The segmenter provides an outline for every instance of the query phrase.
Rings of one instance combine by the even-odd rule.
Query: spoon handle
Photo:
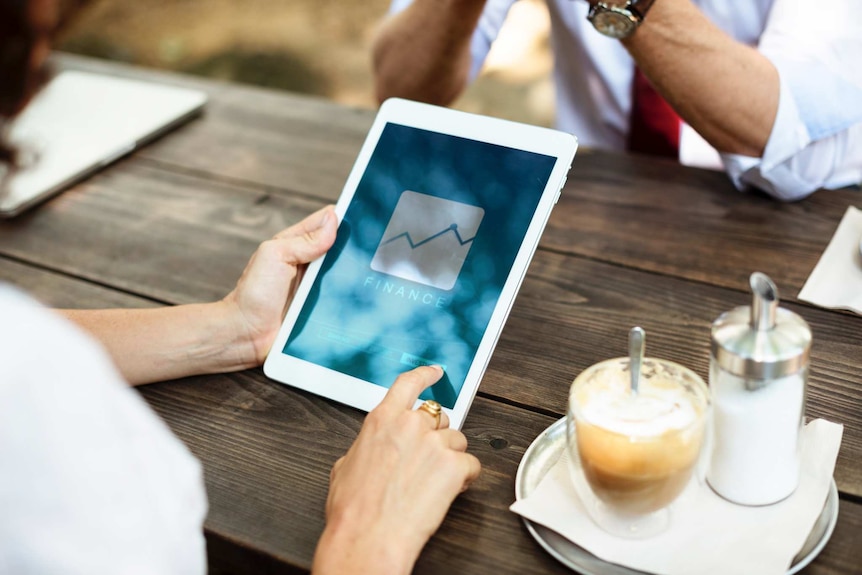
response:
[[[641,368],[644,356],[645,340],[645,331],[640,327],[633,327],[629,333],[629,352],[631,380],[631,389],[633,394],[637,394],[640,377]]]

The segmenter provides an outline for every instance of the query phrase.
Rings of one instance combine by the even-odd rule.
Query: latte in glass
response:
[[[576,487],[591,516],[600,526],[613,533],[634,538],[650,535],[666,528],[669,520],[666,509],[685,488],[698,461],[704,439],[708,400],[707,388],[698,376],[686,368],[665,360],[644,359],[638,393],[631,392],[627,357],[603,362],[587,369],[575,380],[570,391],[567,429],[570,469]]]

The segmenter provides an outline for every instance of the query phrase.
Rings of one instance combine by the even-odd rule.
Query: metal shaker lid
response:
[[[750,284],[753,294],[752,305],[738,307],[719,316],[712,325],[711,351],[720,368],[742,378],[760,380],[776,379],[798,372],[808,364],[812,337],[810,328],[805,320],[790,310],[778,307],[779,300],[778,289],[769,277],[762,273],[756,272],[750,276]]]

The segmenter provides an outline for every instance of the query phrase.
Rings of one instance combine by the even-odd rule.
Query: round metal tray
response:
[[[565,417],[550,426],[537,437],[526,451],[519,465],[515,485],[515,495],[518,500],[529,495],[558,460],[565,447]],[[544,549],[563,564],[585,575],[649,575],[644,572],[606,562],[553,531],[527,519],[523,519],[529,532]],[[833,532],[838,517],[838,494],[836,485],[833,478],[824,507],[812,530],[799,553],[795,556],[787,574],[792,575],[810,563],[823,548]]]

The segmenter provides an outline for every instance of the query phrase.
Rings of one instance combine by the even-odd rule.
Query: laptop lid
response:
[[[65,71],[53,78],[15,120],[7,127],[9,141],[22,151],[23,165],[5,177],[0,172],[0,217],[11,217],[65,189],[71,185],[191,118],[201,111],[206,101],[206,95],[200,91],[77,71]]]

